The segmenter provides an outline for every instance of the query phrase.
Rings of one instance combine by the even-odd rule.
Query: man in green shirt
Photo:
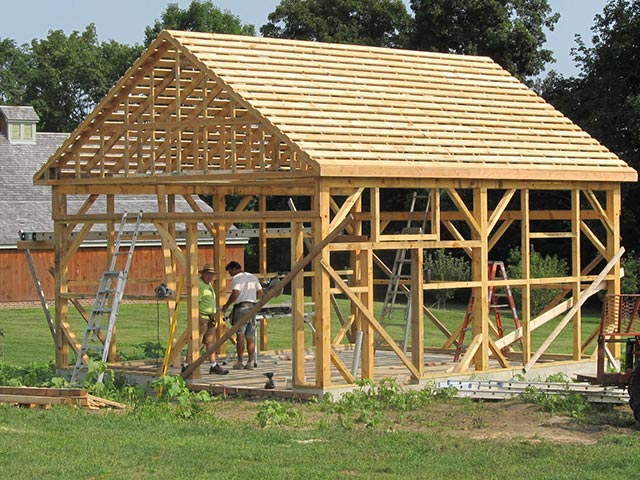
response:
[[[199,272],[200,276],[198,282],[199,300],[198,304],[199,308],[199,328],[203,343],[207,349],[215,342],[215,328],[216,296],[215,291],[211,283],[214,277],[215,272],[213,266],[209,264],[205,264]],[[217,362],[215,351],[210,354],[210,365],[209,374],[227,375],[230,371],[222,368]]]

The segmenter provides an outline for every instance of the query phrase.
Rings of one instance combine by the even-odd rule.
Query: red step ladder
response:
[[[505,284],[505,287],[490,286],[488,293],[488,301],[490,309],[493,312],[495,320],[495,332],[498,338],[502,338],[504,333],[500,311],[499,309],[508,306],[513,317],[516,330],[521,326],[510,286]],[[472,292],[460,332],[454,357],[455,362],[459,361],[464,348],[465,333],[469,328],[472,316],[474,303],[474,296]],[[507,273],[503,261],[490,261],[488,265],[488,280],[507,280]],[[496,288],[505,288],[506,294],[507,304],[499,304],[496,292]],[[507,352],[507,347],[501,350],[505,356]]]

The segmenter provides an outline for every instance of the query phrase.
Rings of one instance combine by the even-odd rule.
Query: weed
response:
[[[30,387],[41,386],[47,386],[47,384],[55,375],[55,365],[51,362],[49,363],[32,363],[26,366],[12,366],[4,364],[0,364],[0,384],[12,386],[26,386]]]
[[[279,425],[286,426],[300,426],[303,422],[303,416],[300,410],[283,402],[272,400],[266,400],[258,405],[258,411],[256,418],[260,427],[264,428],[268,426],[275,426]]]
[[[525,402],[541,405],[545,411],[557,414],[563,414],[577,420],[585,420],[591,408],[587,400],[577,393],[568,391],[561,394],[557,393],[551,394],[544,392],[534,386],[530,386],[526,388],[524,393],[520,395],[520,399]]]
[[[385,410],[404,412],[422,408],[436,401],[447,400],[456,396],[457,392],[456,388],[436,389],[428,386],[420,390],[405,390],[391,378],[383,379],[377,386],[372,380],[360,380],[356,383],[358,388],[341,396],[339,400],[335,400],[330,394],[325,396],[319,406],[320,410],[325,412],[340,415],[339,424],[344,428],[351,429],[354,423],[361,424],[369,428],[375,428],[379,423]]]
[[[549,383],[564,383],[568,384],[571,383],[571,379],[563,372],[559,372],[555,374],[553,374],[548,376],[545,381]]]
[[[143,353],[142,354],[141,358],[158,358],[156,359],[164,358],[166,349],[166,347],[159,343],[155,342],[151,342],[147,341],[142,343],[135,344],[134,347],[141,349]]]
[[[175,402],[176,406],[176,413],[179,417],[187,419],[196,417],[195,416],[202,411],[201,402],[208,402],[212,400],[211,396],[207,391],[193,392],[188,388],[184,380],[179,374],[175,376],[162,376],[152,382],[151,384],[159,399],[166,402]]]

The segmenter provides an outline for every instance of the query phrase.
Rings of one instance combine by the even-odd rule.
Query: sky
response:
[[[113,40],[125,44],[143,43],[144,29],[157,21],[169,3],[178,3],[181,8],[187,8],[192,0],[20,0],[14,1],[2,0],[0,8],[0,39],[7,38],[13,39],[19,45],[38,39],[46,38],[48,31],[61,29],[68,35],[75,31],[83,31],[89,23],[95,23],[99,41]],[[602,11],[608,0],[548,0],[554,12],[559,12],[561,16],[553,32],[548,32],[546,48],[552,50],[557,61],[548,67],[566,76],[575,76],[578,72],[569,52],[575,45],[575,34],[580,34],[586,43],[590,44],[591,32],[594,16]],[[267,17],[281,0],[212,0],[213,4],[240,17],[243,24],[253,24],[259,34],[259,28],[268,21]]]

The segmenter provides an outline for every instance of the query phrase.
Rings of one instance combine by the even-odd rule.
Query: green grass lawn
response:
[[[574,479],[635,478],[640,467],[640,436],[628,407],[600,414],[589,407],[578,422],[570,419],[576,408],[553,415],[538,405],[519,403],[485,403],[459,399],[430,400],[419,404],[392,401],[400,393],[387,394],[382,399],[368,395],[334,410],[322,409],[322,403],[298,403],[216,398],[204,403],[188,400],[165,403],[152,397],[130,402],[130,409],[90,411],[66,407],[29,409],[0,404],[0,468],[3,478],[84,479],[201,479],[324,479],[347,478],[378,479]],[[52,361],[54,357],[53,341],[40,309],[2,310],[0,347],[4,363],[15,365]],[[124,304],[117,324],[120,349],[132,356],[142,353],[139,343],[165,341],[168,322],[166,311],[153,304]],[[272,319],[269,326],[271,348],[286,348],[290,342],[289,319]],[[462,306],[435,311],[441,320],[453,329],[465,316]],[[431,323],[426,324],[427,342],[442,343]],[[587,441],[565,439],[566,435],[592,431]],[[598,315],[585,317],[585,331],[589,332],[597,322]],[[558,339],[558,349],[570,346],[570,337]],[[73,316],[74,327],[82,327],[82,321]],[[505,410],[515,411],[508,421]],[[553,428],[561,432],[552,436]]]
[[[338,413],[323,409],[320,405],[236,400],[217,400],[201,405],[192,417],[184,418],[168,405],[148,402],[129,411],[105,411],[93,412],[65,407],[54,407],[49,410],[18,408],[0,404],[0,458],[4,478],[99,479],[321,479],[354,478],[363,479],[569,479],[636,478],[640,464],[638,431],[626,420],[613,416],[593,427],[553,417],[535,406],[511,401],[508,405],[475,403],[466,400],[452,399],[421,403],[419,408],[397,409],[371,401],[356,402],[349,411]],[[573,430],[604,429],[608,431],[587,442],[556,441],[544,431],[559,423],[568,433]],[[499,420],[501,408],[522,409],[517,425]],[[535,435],[518,434],[519,429],[533,421],[544,424]],[[265,417],[275,422],[262,428],[260,419]]]
[[[3,334],[0,338],[0,361],[15,365],[24,365],[34,362],[51,362],[55,356],[54,343],[46,322],[43,311],[39,308],[0,309],[0,330]],[[166,347],[169,328],[169,318],[165,303],[148,303],[146,304],[121,304],[117,325],[117,337],[118,349],[127,358],[139,358],[144,357],[146,344],[159,344]],[[268,350],[290,349],[291,345],[291,321],[289,317],[268,319]],[[445,309],[431,310],[451,332],[464,320],[466,305],[450,305]],[[572,337],[570,324],[550,346],[548,353],[567,353],[571,351]],[[425,318],[425,345],[429,347],[441,347],[446,338],[429,320]],[[583,335],[584,339],[594,330],[600,321],[600,313],[595,311],[583,314]],[[542,343],[557,324],[559,319],[550,322],[533,332],[533,344],[535,349]],[[81,341],[86,325],[72,306],[70,312],[70,324]],[[506,333],[514,328],[514,321],[510,316],[502,315],[502,321]],[[338,298],[338,303],[344,316],[348,316],[348,301]],[[402,338],[402,331],[397,327],[390,327],[390,334],[397,339]],[[338,330],[340,325],[335,314],[332,322],[334,335]],[[179,331],[184,330],[186,322],[183,316],[179,316]],[[275,304],[287,301],[287,297],[279,297],[271,303]],[[311,345],[311,331],[307,328],[306,343]],[[381,303],[376,303],[375,310],[378,315],[382,307]],[[401,318],[403,311],[397,311],[398,323],[402,323]]]

